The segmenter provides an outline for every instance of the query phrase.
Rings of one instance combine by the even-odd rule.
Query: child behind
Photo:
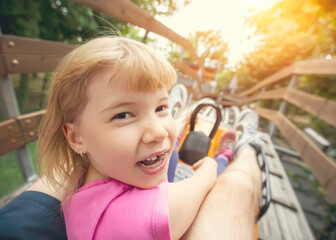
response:
[[[205,158],[197,163],[196,172],[192,177],[177,183],[168,183],[166,179],[169,162],[176,139],[176,127],[169,110],[168,92],[176,80],[175,71],[164,58],[145,45],[135,41],[120,37],[102,37],[90,41],[80,46],[66,56],[57,68],[50,92],[46,113],[41,124],[40,135],[38,143],[39,160],[43,174],[52,184],[64,186],[68,192],[63,204],[68,239],[179,239],[190,226],[203,200],[216,181],[216,162],[210,158]]]

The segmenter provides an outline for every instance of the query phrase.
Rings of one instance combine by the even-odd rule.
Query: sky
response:
[[[253,29],[248,29],[246,25],[244,27],[244,17],[249,16],[251,7],[256,10],[268,8],[277,0],[191,0],[189,5],[185,6],[180,6],[173,16],[166,17],[158,16],[155,18],[185,38],[188,37],[189,33],[195,33],[196,31],[217,30],[221,32],[223,39],[229,43],[229,66],[235,66],[241,59],[244,53],[252,50],[255,43],[254,39],[247,40],[249,34],[253,33]],[[151,33],[150,37],[155,38],[162,42],[167,41],[155,34]],[[177,2],[182,4],[181,0]]]

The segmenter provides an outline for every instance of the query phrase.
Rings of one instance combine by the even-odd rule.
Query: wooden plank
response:
[[[297,210],[296,206],[292,203],[286,202],[288,201],[284,202],[276,197],[274,196],[273,195],[271,200],[273,204],[274,203],[275,203],[287,208],[291,209],[291,210],[296,212]]]
[[[261,112],[262,114],[261,116],[267,119],[274,121],[277,126],[284,135],[289,141],[298,153],[299,152],[302,158],[309,168],[314,174],[323,187],[328,191],[328,194],[334,203],[336,202],[336,189],[331,187],[334,183],[336,176],[336,164],[324,153],[307,137],[285,116],[281,113],[278,112],[275,119],[274,118],[276,111],[267,109],[256,108],[258,113]],[[270,114],[263,114],[267,112]]]
[[[74,49],[76,45],[67,44],[54,41],[43,40],[16,36],[2,34],[4,35],[0,35],[0,42],[1,46],[2,54],[9,55],[7,54],[26,55],[64,55]]]
[[[297,152],[299,152],[302,158],[310,169],[314,174],[322,185],[327,188],[326,183],[336,176],[336,164],[332,160],[328,158],[326,154],[321,151],[309,138],[305,136],[303,132],[300,130],[292,123],[282,114],[278,114],[278,118],[282,118],[283,120],[287,122],[289,128],[295,133],[291,139],[289,139],[290,143],[293,145]],[[335,202],[336,200],[336,195],[332,196]]]
[[[303,75],[304,74],[325,75],[336,75],[336,60],[335,58],[327,60],[328,59],[317,59],[302,61],[295,63],[293,74],[299,74]]]
[[[282,99],[284,96],[286,92],[287,88],[282,88],[280,89],[272,90],[260,93],[248,98],[245,100],[241,102],[241,106],[242,105],[259,100],[272,99]]]
[[[15,150],[20,148],[26,144],[33,141],[37,140],[38,130],[40,122],[45,111],[37,112],[19,116],[16,118],[12,118],[0,123],[0,133],[1,131],[0,140],[0,156],[1,156]]]
[[[45,111],[38,111],[40,112],[36,112],[19,116],[17,118],[23,136],[26,144],[27,143],[37,140],[39,126],[43,115],[44,115]]]
[[[303,233],[302,229],[300,229],[298,222],[297,214],[292,210],[287,208],[285,208],[284,211],[288,220],[289,224],[289,228],[292,234],[292,239],[296,240],[297,239],[303,239],[302,237]]]
[[[276,119],[277,115],[277,111],[272,110],[265,108],[257,107],[254,109],[258,114],[258,115],[271,121],[274,121]]]
[[[55,55],[27,55],[11,54],[9,55],[5,55],[4,58],[5,64],[6,66],[6,73],[26,73],[45,72],[53,72],[55,69],[59,61],[63,56],[63,54]],[[0,72],[1,73],[5,73],[5,72]]]
[[[258,229],[259,237],[266,240],[272,239],[273,240],[283,240],[282,236],[281,231],[279,227],[280,224],[276,215],[274,207],[275,206],[274,204],[270,204],[269,208],[265,214],[258,223]]]
[[[16,120],[14,119],[10,119],[0,123],[0,133],[1,131],[0,140],[0,156],[1,156],[17,149],[23,146],[24,146],[24,141],[23,137],[21,133],[21,130]]]
[[[42,40],[22,37],[7,35],[0,35],[0,51],[2,55],[2,61],[1,65],[4,66],[0,68],[0,73],[6,74],[11,73],[22,73],[45,72],[52,72],[55,68],[59,60],[67,53],[74,49],[75,45],[66,44],[53,41]]]
[[[274,207],[277,218],[278,218],[279,226],[282,235],[282,239],[287,240],[295,240],[294,237],[294,233],[291,228],[291,223],[288,217],[287,218],[288,214],[287,208],[282,207],[281,205],[275,204]]]
[[[283,79],[292,75],[293,74],[294,66],[295,65],[291,65],[279,71],[266,78],[256,85],[249,89],[241,93],[229,95],[231,96],[229,97],[240,98],[250,95],[250,94],[267,86],[275,83]]]
[[[292,75],[299,74],[304,74],[327,75],[336,75],[336,59],[327,60],[323,59],[317,59],[313,60],[310,60],[297,62],[287,67],[282,69],[261,81],[256,85],[245,91],[240,93],[229,95],[231,97],[238,98],[242,98],[247,96],[263,88],[280,81]]]
[[[309,113],[311,113],[317,117],[329,123],[334,126],[336,126],[336,102],[331,100],[326,99],[312,94],[306,93],[302,91],[292,89],[288,89],[283,99],[304,110]]]
[[[321,119],[334,126],[336,126],[336,102],[331,100],[326,99],[318,96],[301,91],[293,89],[282,88],[282,89],[273,90],[261,93],[248,98],[238,103],[234,103],[237,105],[244,105],[258,100],[273,99],[283,99],[300,108],[307,112],[312,114]],[[223,102],[227,105],[230,105],[231,102]]]
[[[300,155],[302,158],[302,155],[306,149],[307,145],[306,139],[305,136],[301,130],[297,128],[296,127],[288,118],[282,120],[287,123],[288,129],[291,129],[292,133],[293,133],[290,138],[286,136],[289,141],[293,147]]]
[[[268,145],[269,151],[275,156],[274,161],[277,162],[277,170],[284,178],[271,177],[273,185],[271,183],[272,195],[274,191],[275,192],[274,196],[280,196],[280,200],[284,198],[290,203],[289,206],[295,206],[296,212],[292,210],[282,206],[274,203],[276,215],[277,213],[279,217],[278,222],[283,223],[281,222],[286,221],[290,223],[294,221],[298,223],[300,233],[306,237],[301,239],[314,239],[313,235],[307,222],[305,216],[288,178],[284,168],[275,150],[270,138],[268,134],[263,133],[262,138],[267,140],[265,141],[269,143]],[[297,236],[295,232],[293,234],[292,230],[288,229],[290,226],[282,225],[281,228],[286,230],[290,234]],[[297,223],[293,223],[296,224],[294,231],[298,231]],[[283,235],[284,239],[290,239],[287,235]],[[288,214],[292,213],[292,216],[288,215]],[[293,239],[298,239],[297,237]]]

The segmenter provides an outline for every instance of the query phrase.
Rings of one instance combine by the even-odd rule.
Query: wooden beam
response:
[[[149,32],[152,32],[164,37],[184,47],[201,66],[205,65],[204,64],[201,58],[200,59],[195,50],[189,41],[178,34],[157,20],[152,16],[143,10],[136,4],[128,0],[73,0],[73,1],[86,6],[103,13],[111,17],[127,23],[129,23],[143,28]]]
[[[19,116],[16,118],[18,123],[20,127],[21,132],[23,136],[25,143],[30,143],[28,142],[36,141],[38,136],[38,131],[40,123],[42,118],[45,113],[45,110],[41,111],[40,111],[23,115]]]
[[[291,65],[277,72],[263,80],[259,83],[251,88],[241,93],[229,95],[232,97],[233,97],[239,98],[247,96],[256,91],[259,90],[264,87],[268,86],[277,82],[283,79],[292,75],[293,73],[294,67],[295,69],[294,65]]]
[[[256,108],[257,113],[262,117],[274,122],[282,133],[288,140],[294,148],[300,155],[309,168],[314,174],[322,186],[325,188],[333,202],[336,203],[336,163],[334,162],[323,152],[299,129],[284,115],[281,113],[273,110],[261,108]]]
[[[67,44],[59,42],[53,41],[30,38],[3,34],[4,35],[0,35],[0,39],[1,49],[3,54],[8,54],[31,55],[48,55],[52,56],[56,55],[58,56],[62,56],[66,54],[76,47],[75,45]]]
[[[0,123],[0,132],[2,133],[0,136],[0,156],[1,156],[10,152],[18,149],[30,142],[37,140],[38,130],[40,122],[45,111],[41,111],[32,113],[19,116],[16,118],[12,118]]]
[[[21,133],[21,130],[16,120],[14,119],[10,119],[0,123],[0,133],[1,131],[0,140],[0,156],[4,155],[15,150],[20,148],[24,145],[24,141],[23,137]]]
[[[306,74],[321,75],[336,75],[336,59],[334,58],[329,60],[325,59],[317,59],[302,61],[295,63],[294,67],[293,74],[298,74],[302,75]]]
[[[331,100],[330,100],[308,93],[302,91],[289,88],[282,88],[280,89],[272,90],[255,95],[237,103],[230,102],[226,101],[220,102],[226,105],[237,105],[241,106],[258,100],[273,99],[282,99],[306,111],[307,112],[312,114],[324,121],[336,127],[336,102]]]
[[[273,99],[279,99],[283,98],[286,92],[286,90],[285,88],[281,88],[281,89],[272,90],[265,92],[260,93],[253,96],[249,97],[246,99],[240,102],[240,105],[244,105],[252,102],[260,100]]]
[[[263,88],[280,81],[290,76],[295,74],[300,75],[308,74],[321,75],[336,75],[336,59],[327,60],[325,59],[316,59],[312,60],[309,60],[297,62],[285,68],[284,68],[268,77],[263,80],[256,85],[249,89],[241,93],[233,94],[228,96],[235,98],[242,98],[247,96]]]
[[[53,72],[55,69],[59,61],[63,56],[39,55],[21,55],[16,54],[16,55],[4,55],[7,72],[8,73],[26,73],[47,72]],[[4,73],[5,72],[0,72],[0,73]]]
[[[4,35],[0,35],[1,52],[3,60],[0,69],[0,74],[17,73],[51,72],[53,71],[61,58],[70,51],[75,48],[75,45],[71,45],[57,42],[42,40],[14,36]]]
[[[331,100],[326,99],[318,96],[301,91],[292,89],[287,89],[284,99],[285,100],[302,109],[309,113],[310,113],[330,124],[336,127],[336,102]]]

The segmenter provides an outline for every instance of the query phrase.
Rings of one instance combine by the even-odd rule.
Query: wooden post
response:
[[[11,80],[8,74],[0,74],[0,95],[1,109],[5,118],[11,118],[20,115],[20,113],[15,93],[13,85]],[[15,151],[19,164],[22,173],[24,178],[25,182],[30,182],[37,178],[29,151],[28,147],[26,145]],[[0,59],[0,64],[2,65],[3,69],[7,69],[5,62],[4,54],[2,55],[2,59]],[[0,51],[3,54],[3,50],[1,46]],[[2,34],[0,28],[0,37]]]
[[[0,75],[0,97],[2,104],[2,108],[5,118],[11,118],[20,115],[17,100],[15,94],[13,85],[9,75]],[[28,147],[24,146],[16,151],[16,155],[19,162],[20,168],[26,182],[34,180],[37,176],[35,173],[34,168]]]
[[[293,75],[292,76],[290,82],[288,86],[288,88],[294,88],[296,86],[299,75],[295,75],[297,74]],[[282,100],[281,104],[280,104],[278,112],[285,114],[285,113],[287,109],[287,105],[288,105],[287,101],[283,100]],[[270,122],[269,127],[269,134],[272,139],[276,131],[276,127],[274,123],[275,122]]]

